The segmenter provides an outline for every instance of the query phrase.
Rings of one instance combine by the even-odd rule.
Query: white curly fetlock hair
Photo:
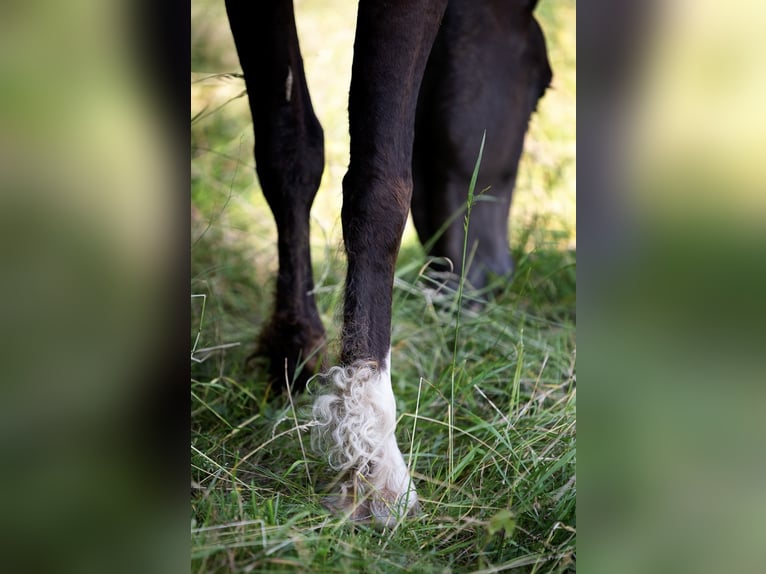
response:
[[[406,515],[413,515],[418,511],[417,495],[406,464],[396,442],[396,405],[389,372],[390,355],[382,369],[375,361],[361,361],[349,366],[331,368],[324,376],[323,393],[314,400],[313,410],[312,447],[325,455],[332,469],[346,475],[347,479],[340,486],[340,492],[324,501],[331,510],[345,513],[353,520],[371,520],[381,525],[390,526]]]

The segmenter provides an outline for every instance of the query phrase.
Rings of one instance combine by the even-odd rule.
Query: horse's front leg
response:
[[[314,401],[315,439],[327,454],[331,467],[348,474],[332,504],[357,519],[373,518],[377,523],[390,524],[416,508],[417,498],[407,467],[395,440],[396,405],[391,382],[390,345],[392,292],[395,265],[412,193],[411,167],[415,112],[424,69],[446,5],[446,0],[419,0],[391,3],[361,0],[359,6],[349,106],[350,136],[350,165],[343,182],[343,233],[348,265],[345,295],[341,366],[329,370],[324,393]]]

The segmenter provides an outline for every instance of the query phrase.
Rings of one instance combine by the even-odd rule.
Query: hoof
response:
[[[333,494],[322,499],[323,505],[333,514],[345,516],[353,522],[366,523],[379,527],[390,527],[408,517],[414,517],[420,514],[420,508],[414,487],[400,494],[389,490],[371,490],[367,480],[360,476],[357,481],[342,485],[340,494]]]

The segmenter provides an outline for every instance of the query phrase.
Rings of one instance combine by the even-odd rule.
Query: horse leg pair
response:
[[[391,3],[360,0],[349,103],[350,164],[343,182],[342,227],[348,264],[344,305],[340,365],[327,371],[324,387],[314,403],[315,445],[326,453],[330,465],[347,476],[332,504],[359,519],[372,517],[384,525],[416,507],[416,496],[408,470],[395,440],[396,408],[391,382],[390,345],[392,291],[395,264],[413,193],[413,147],[418,100],[426,66],[447,6],[447,0],[414,0]],[[278,234],[279,270],[274,314],[261,339],[261,351],[271,358],[271,377],[279,383],[294,376],[300,361],[310,359],[294,380],[294,388],[301,389],[316,367],[316,352],[325,336],[313,297],[309,243],[309,211],[323,171],[323,134],[310,101],[298,42],[291,0],[272,0],[246,4],[241,0],[226,0],[227,11],[246,82],[254,124],[256,166],[261,185],[276,222]],[[422,214],[424,202],[438,201],[439,186],[435,184],[421,192],[416,222],[421,238],[441,212],[434,207],[434,215]],[[509,192],[500,226],[499,272],[508,271],[507,222]],[[463,229],[449,228],[446,236],[452,244]],[[467,139],[462,146],[473,146],[475,137]]]

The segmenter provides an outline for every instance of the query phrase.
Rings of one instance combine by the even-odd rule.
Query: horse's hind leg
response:
[[[306,81],[295,24],[292,0],[246,2],[242,0],[226,0],[226,9],[246,84],[254,127],[256,171],[277,226],[279,263],[275,307],[270,321],[261,334],[257,353],[269,357],[272,382],[279,386],[295,377],[294,388],[301,390],[319,365],[317,349],[323,344],[325,333],[314,299],[309,237],[309,216],[312,203],[320,183],[324,165],[323,131],[314,113]],[[297,377],[296,369],[305,362]]]

